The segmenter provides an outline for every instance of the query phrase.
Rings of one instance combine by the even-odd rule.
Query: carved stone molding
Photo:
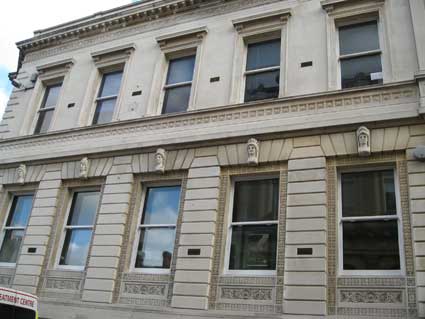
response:
[[[126,282],[124,285],[123,289],[123,293],[127,294],[144,295],[165,296],[166,296],[167,286],[166,284],[153,284],[137,283],[133,283]]]
[[[81,280],[60,279],[54,278],[49,278],[46,280],[45,287],[47,289],[56,289],[75,290],[80,290],[81,284]]]
[[[404,287],[406,283],[406,278],[367,278],[369,277],[361,278],[349,277],[339,278],[338,277],[337,282],[338,287]]]
[[[221,298],[226,299],[252,300],[272,300],[273,292],[273,288],[251,288],[245,287],[241,288],[229,287],[221,287]]]
[[[0,286],[4,286],[6,287],[10,286],[11,280],[12,277],[10,276],[4,275],[0,275]]]
[[[251,104],[244,104],[189,112],[185,114],[147,118],[109,124],[101,127],[90,127],[74,130],[47,134],[43,136],[19,138],[0,141],[0,163],[10,163],[26,159],[40,159],[60,157],[66,155],[77,155],[100,152],[106,150],[111,151],[161,145],[166,140],[168,144],[189,142],[204,141],[222,136],[230,137],[243,136],[249,128],[255,134],[275,132],[278,125],[288,132],[295,130],[316,128],[335,125],[351,124],[352,122],[399,119],[416,117],[418,98],[416,86],[399,84],[373,89],[365,89],[348,93],[321,95],[298,99],[289,98]],[[126,139],[127,143],[123,145],[122,141]],[[307,115],[311,120],[305,121]],[[66,152],[62,151],[66,144]]]
[[[402,304],[403,302],[403,296],[404,292],[402,290],[386,291],[364,290],[340,290],[340,302],[349,303],[369,303]]]

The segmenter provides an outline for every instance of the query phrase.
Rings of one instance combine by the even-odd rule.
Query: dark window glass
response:
[[[47,132],[50,126],[53,117],[54,109],[50,109],[55,107],[57,103],[61,88],[62,83],[50,86],[47,86],[45,92],[42,104],[40,108],[35,130],[34,134],[38,134]]]
[[[118,72],[107,73],[103,75],[103,78],[100,92],[99,97],[111,96],[115,96],[118,95],[121,84],[122,75],[122,71],[118,71]]]
[[[142,226],[139,241],[135,265],[136,268],[159,268],[166,269],[170,268],[175,239],[175,231],[179,210],[181,186],[168,186],[166,187],[153,187],[147,189],[142,221]]]
[[[36,126],[35,130],[35,134],[46,133],[50,127],[50,126],[54,112],[54,111],[55,110],[51,109],[46,111],[40,111],[39,113],[39,117]]]
[[[246,76],[246,80],[245,99],[246,102],[267,99],[273,98],[277,98],[279,94],[279,82],[280,70],[275,70],[277,71],[272,71],[261,73],[249,75]]]
[[[232,239],[230,256],[229,269],[234,270],[276,270],[276,254],[277,232],[277,225],[273,225],[255,225],[233,226],[232,233]]]
[[[74,194],[70,212],[67,223],[65,238],[59,263],[60,265],[77,266],[84,266],[86,262],[90,243],[92,235],[92,231],[95,220],[100,194],[96,191],[88,191],[86,192],[78,192]]]
[[[392,170],[377,171],[350,173],[341,174],[342,178],[342,217],[376,216],[387,215],[397,215],[395,188],[394,183],[394,174]]]
[[[379,84],[383,83],[382,76],[375,77],[376,73],[381,73],[382,71],[381,58],[380,53],[379,55],[363,56],[355,58],[345,59],[341,60],[341,74],[342,88],[348,88],[368,85]]]
[[[344,266],[344,270],[400,270],[400,264],[397,220],[391,221],[376,221],[354,222],[343,222],[343,234]]]
[[[161,268],[166,269],[170,268],[174,246],[175,236],[175,228],[143,228],[141,231],[136,260],[135,268]]]
[[[19,252],[24,234],[24,230],[13,230],[9,229],[5,231],[2,246],[0,252],[0,262],[11,263],[16,263]]]
[[[46,87],[46,89],[43,102],[41,108],[45,108],[52,107],[56,106],[61,88],[62,84],[61,82],[60,84],[49,86]]]
[[[60,259],[60,265],[84,266],[85,265],[90,243],[92,234],[92,229],[68,229],[66,233],[65,239],[62,252]]]
[[[379,42],[377,22],[373,21],[368,23],[345,26],[339,28],[340,52],[341,55],[370,51],[379,49]]]
[[[251,44],[248,45],[247,65],[246,70],[248,71],[260,69],[270,67],[276,66],[280,66],[280,62],[281,42],[279,38],[275,40],[269,41]]]
[[[107,73],[103,75],[102,81],[97,100],[96,105],[95,113],[93,119],[93,124],[102,124],[111,122],[113,117],[114,111],[120,88],[121,84],[122,76],[122,71],[116,71],[118,72]]]
[[[11,208],[11,212],[7,221],[6,226],[15,227],[21,227],[25,228],[27,226],[32,207],[33,195],[24,195],[20,196],[14,196]]]
[[[97,102],[97,106],[95,112],[93,123],[94,124],[102,124],[111,122],[113,115],[116,102],[116,98],[111,98],[113,99],[102,100]]]
[[[96,213],[99,200],[99,192],[79,192],[74,194],[73,202],[70,215],[68,221],[68,225],[76,225],[81,226],[94,225]]]
[[[277,220],[278,214],[278,179],[269,179],[265,180],[241,181],[235,183],[235,189],[233,213],[233,222],[269,221]]]
[[[186,111],[188,106],[191,92],[191,85],[182,86],[168,89],[166,89],[164,99],[163,114],[183,112]]]
[[[174,84],[184,82],[192,81],[193,77],[194,68],[195,62],[195,56],[189,56],[187,57],[170,60],[168,73],[167,80],[167,84]]]

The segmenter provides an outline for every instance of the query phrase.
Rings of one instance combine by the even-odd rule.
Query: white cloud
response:
[[[21,1],[4,1],[0,2],[0,30],[4,30],[0,34],[0,65],[6,66],[8,70],[14,71],[17,65],[18,53],[15,43],[33,36],[33,31],[49,27],[96,13],[132,2],[129,0],[77,0],[72,1],[58,0],[44,0],[38,1],[25,0]]]

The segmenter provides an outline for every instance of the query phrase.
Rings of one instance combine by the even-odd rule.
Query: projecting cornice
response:
[[[98,34],[107,31],[117,30],[125,27],[155,20],[172,15],[189,11],[199,8],[203,5],[211,4],[212,0],[153,0],[151,1],[138,3],[95,14],[94,15],[44,30],[36,31],[34,37],[17,43],[18,48],[24,52],[47,47],[74,39]],[[215,0],[212,2],[221,3],[230,2],[234,0]]]
[[[338,8],[340,8],[348,5],[352,5],[366,3],[370,2],[371,3],[382,3],[386,1],[384,0],[321,0],[321,5],[323,9],[329,13],[333,11]]]

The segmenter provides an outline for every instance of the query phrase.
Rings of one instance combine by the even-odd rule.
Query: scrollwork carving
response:
[[[221,287],[221,298],[228,299],[253,300],[272,300],[273,290],[272,288],[245,288]]]
[[[348,303],[376,303],[395,304],[399,304],[403,302],[403,292],[399,290],[391,291],[373,291],[369,290],[365,291],[361,290],[340,290],[340,301]]]

